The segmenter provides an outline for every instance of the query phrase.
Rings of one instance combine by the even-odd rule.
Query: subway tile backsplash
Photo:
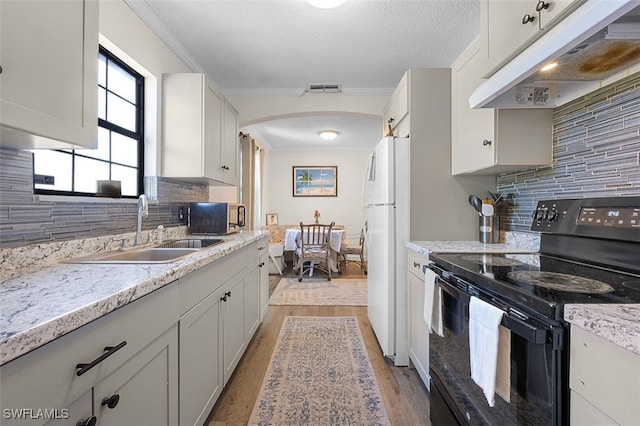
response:
[[[538,201],[545,199],[628,196],[640,196],[640,72],[619,82],[598,90],[584,97],[557,108],[554,112],[553,129],[553,162],[552,166],[498,176],[498,192],[508,195],[510,207],[504,210],[503,229],[509,231],[529,231],[531,224],[531,215]]]
[[[111,199],[107,201],[74,201],[72,197],[51,200],[51,196],[41,201],[39,196],[33,194],[32,165],[32,157],[30,151],[0,148],[0,248],[17,247],[31,244],[101,236],[135,231],[137,216],[137,204],[133,202],[121,202]],[[145,192],[153,201],[149,206],[149,216],[143,219],[143,230],[153,229],[161,224],[165,226],[178,226],[182,224],[179,218],[180,209],[186,207],[190,201],[208,201],[208,186],[175,181],[164,177],[145,177]]]

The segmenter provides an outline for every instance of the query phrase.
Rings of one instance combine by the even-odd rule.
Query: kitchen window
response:
[[[98,107],[98,149],[82,149],[34,150],[34,193],[39,194],[85,196],[96,196],[98,191],[98,181],[120,181],[122,197],[136,198],[143,190],[143,155],[144,151],[143,120],[144,78],[106,49],[100,46],[99,50]]]

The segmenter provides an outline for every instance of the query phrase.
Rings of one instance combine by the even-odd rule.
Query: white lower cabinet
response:
[[[133,302],[0,367],[0,423],[4,426],[75,425],[80,426],[137,425],[203,425],[243,355],[248,341],[259,325],[261,309],[261,271],[267,271],[266,254],[266,237],[252,246],[254,251],[249,263],[255,272],[247,273],[247,249],[241,248]]]
[[[244,330],[244,290],[246,278],[244,272],[236,276],[224,286],[224,294],[220,297],[223,302],[221,306],[223,345],[223,371],[224,385],[226,385],[240,360],[244,352],[246,345]]]
[[[219,350],[223,346],[221,331],[221,295],[224,289],[219,289],[208,296],[180,318],[180,324],[179,328],[180,340],[180,425],[187,425],[203,424],[223,388],[222,371],[222,358]]]
[[[177,424],[177,332],[175,328],[178,319],[177,286],[170,284],[6,364],[0,367],[0,404],[3,426],[15,425],[70,424],[88,425],[129,424],[169,425]],[[117,395],[120,399],[113,409],[102,408],[102,398]],[[84,374],[78,364],[85,364]]]
[[[251,339],[266,312],[268,300],[268,243],[267,238],[263,238],[247,247],[247,277],[245,291],[245,337],[247,342]]]
[[[418,372],[425,385],[429,386],[429,331],[423,315],[424,307],[424,274],[422,271],[422,266],[428,263],[428,258],[408,249],[408,275],[408,307],[409,309],[408,316],[409,358]]]
[[[571,326],[570,345],[570,384],[571,394],[570,421],[571,425],[637,425],[640,418],[640,356],[579,327]]]
[[[247,259],[247,250],[243,248],[192,272],[179,279],[180,331],[179,340],[180,364],[180,425],[203,425],[207,417],[239,362],[246,348],[245,332],[245,290]]]
[[[120,367],[104,380],[94,386],[93,401],[94,412],[98,419],[97,425],[103,426],[142,425],[154,426],[173,425],[178,424],[178,346],[177,342],[178,336],[177,323]]]

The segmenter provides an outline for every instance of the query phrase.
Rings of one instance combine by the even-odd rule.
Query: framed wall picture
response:
[[[337,170],[337,166],[293,166],[293,197],[333,197],[337,196],[337,187],[338,183]]]
[[[278,225],[278,214],[272,213],[267,213],[266,216],[266,224],[269,225]]]

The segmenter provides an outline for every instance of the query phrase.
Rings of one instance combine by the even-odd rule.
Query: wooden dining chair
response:
[[[330,254],[330,250],[329,243],[332,229],[335,223],[325,224],[305,224],[300,221],[300,234],[297,241],[297,247],[295,252],[297,257],[296,266],[298,273],[298,281],[301,282],[304,273],[313,271],[315,269],[320,269],[328,274],[328,280],[331,281]]]
[[[338,254],[338,258],[343,260],[345,267],[347,262],[351,262],[358,263],[365,274],[367,274],[367,267],[364,255],[365,231],[362,227],[361,231],[358,244],[357,246],[353,245],[345,244],[342,245],[339,253]],[[356,260],[346,257],[349,255],[354,256],[358,256],[360,260]]]

